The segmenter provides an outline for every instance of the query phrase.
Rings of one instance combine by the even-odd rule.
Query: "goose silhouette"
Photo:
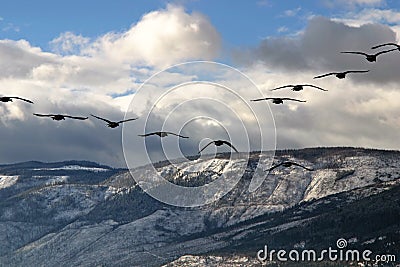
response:
[[[289,161],[285,161],[283,162],[282,162],[268,169],[267,171],[272,171],[272,170],[281,166],[286,167],[284,168],[288,168],[294,166],[298,166],[309,171],[314,171],[314,169],[310,168],[307,167],[295,162]]]
[[[327,76],[334,75],[338,78],[340,79],[344,79],[345,78],[347,74],[352,73],[366,73],[370,71],[368,70],[347,70],[349,71],[339,72],[333,72],[321,75],[314,77],[314,79],[322,78]]]
[[[372,62],[376,62],[378,56],[382,54],[384,54],[395,50],[399,50],[396,48],[392,49],[379,52],[375,54],[368,54],[363,52],[359,52],[347,51],[341,52],[339,53],[348,54],[354,54],[361,55],[365,56],[367,61]]]
[[[268,97],[270,98],[265,98],[250,100],[251,101],[255,102],[259,101],[268,100],[272,100],[272,103],[277,104],[283,104],[283,102],[287,100],[290,101],[303,102],[307,102],[303,100],[301,100],[290,98],[284,98],[272,97]]]
[[[214,140],[212,141],[202,148],[198,153],[199,154],[210,145],[213,144],[218,147],[224,145],[224,144],[229,146],[230,147],[236,152],[238,152],[238,151],[230,142],[223,140]]]
[[[288,85],[275,88],[270,90],[271,91],[273,91],[285,88],[293,88],[290,90],[295,91],[300,91],[304,89],[304,87],[310,87],[315,88],[319,90],[325,91],[329,91],[327,90],[322,88],[314,85],[308,84],[299,84],[295,85]]]
[[[91,114],[90,115],[100,120],[107,122],[107,126],[111,128],[115,128],[119,126],[122,123],[130,121],[136,120],[139,118],[135,118],[127,119],[115,122],[116,121],[111,121],[107,119]]]
[[[400,51],[400,45],[396,43],[385,43],[383,44],[377,45],[371,48],[371,49],[375,49],[386,46],[394,46],[398,48],[396,49]]]
[[[18,97],[12,97],[6,96],[2,96],[1,98],[0,96],[0,101],[3,102],[13,102],[13,99],[16,99],[21,100],[32,104],[34,103],[30,100],[24,98]]]
[[[183,136],[172,132],[158,131],[157,132],[153,132],[141,135],[139,135],[137,136],[145,137],[153,135],[157,135],[162,138],[167,136],[169,135],[173,135],[177,136],[181,138],[188,138],[190,137]]]
[[[33,115],[40,117],[49,117],[56,121],[66,120],[64,119],[67,118],[79,120],[85,120],[89,118],[87,117],[82,117],[74,116],[59,114],[41,114],[33,113]]]

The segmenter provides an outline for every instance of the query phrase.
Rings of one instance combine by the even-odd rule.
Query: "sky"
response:
[[[400,110],[400,51],[393,51],[379,56],[377,62],[369,63],[360,55],[341,54],[340,51],[359,51],[374,53],[393,47],[371,50],[372,46],[387,42],[399,43],[400,34],[400,2],[387,0],[361,0],[277,1],[271,0],[241,1],[180,0],[118,1],[112,4],[108,1],[28,1],[3,1],[0,6],[0,95],[25,97],[36,103],[31,104],[15,100],[11,103],[0,103],[0,163],[10,163],[30,160],[53,161],[75,159],[89,160],[120,167],[126,167],[124,151],[135,166],[164,159],[163,146],[173,152],[164,152],[172,158],[197,154],[199,149],[212,139],[230,139],[240,151],[328,146],[355,146],[399,150]],[[160,140],[156,137],[143,138],[136,136],[146,131],[156,131],[163,127],[168,130],[190,135],[190,139],[180,139],[169,136]],[[57,113],[91,117],[85,121],[67,120],[59,122],[46,118],[35,117],[31,113]],[[306,100],[306,103],[286,102],[282,105],[248,101],[254,98],[279,96]],[[309,83],[325,88],[327,92],[306,88],[301,93],[285,89],[273,92],[269,90],[282,85]],[[124,118],[139,117],[137,121],[126,123],[124,128],[108,129],[104,122],[93,118],[91,114],[118,121]],[[325,73],[346,70],[369,70],[368,74],[350,74],[342,81],[332,76],[316,80],[314,76]],[[189,61],[216,61],[214,68],[209,63],[175,66]],[[211,82],[184,86],[178,85],[195,81],[200,78]],[[216,149],[211,146],[205,152],[214,153]],[[165,92],[169,92],[162,100],[158,101]],[[180,87],[175,91],[168,91],[175,86]],[[222,147],[217,151],[229,151]]]

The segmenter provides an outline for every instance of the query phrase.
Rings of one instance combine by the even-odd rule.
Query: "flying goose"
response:
[[[338,78],[340,79],[344,79],[348,73],[366,73],[370,71],[368,70],[348,70],[350,71],[338,72],[333,72],[321,75],[314,77],[314,79],[316,79],[332,75],[334,75]]]
[[[390,52],[395,50],[399,50],[396,48],[392,49],[379,52],[375,54],[369,54],[362,52],[357,52],[349,51],[341,52],[339,53],[348,54],[354,54],[363,55],[365,56],[367,61],[372,62],[376,62],[378,56],[382,54]]]
[[[289,161],[285,161],[283,162],[282,162],[268,169],[267,171],[270,171],[281,166],[288,168],[289,167],[294,166],[298,166],[309,171],[314,171],[314,169],[306,167],[302,165],[295,162]]]
[[[115,128],[119,126],[120,124],[128,121],[132,121],[137,119],[139,118],[134,118],[123,120],[117,122],[111,121],[107,119],[96,116],[92,114],[89,114],[92,116],[100,120],[102,120],[106,122],[107,122],[107,126],[111,128]]]
[[[400,51],[400,45],[396,43],[385,43],[383,44],[377,45],[371,48],[371,49],[375,49],[386,46],[396,46],[399,51]]]
[[[285,100],[301,102],[307,102],[303,100],[301,100],[290,98],[283,98],[271,97],[269,98],[265,98],[250,100],[251,101],[255,102],[259,101],[268,100],[272,100],[272,103],[277,104],[283,104],[284,99]]]
[[[291,91],[299,91],[303,90],[306,86],[315,88],[319,90],[325,91],[329,91],[320,87],[309,84],[299,84],[297,85],[288,85],[275,88],[270,90],[271,91],[280,90],[278,89],[288,88],[292,87]]]
[[[33,113],[33,115],[41,117],[49,117],[53,119],[54,120],[58,121],[65,120],[65,118],[68,118],[80,120],[85,120],[89,118],[87,117],[79,117],[67,115],[57,114],[41,114]]]
[[[157,135],[162,138],[163,137],[165,137],[169,135],[169,134],[177,136],[183,138],[190,138],[185,136],[184,136],[170,132],[160,131],[156,132],[153,132],[141,135],[139,135],[137,136],[145,137],[153,135]]]
[[[218,147],[219,146],[221,146],[225,144],[232,148],[235,152],[239,152],[238,151],[230,142],[223,140],[214,140],[212,141],[202,148],[198,153],[199,154],[206,148],[210,145],[213,144]]]
[[[30,100],[19,97],[14,97],[2,96],[1,98],[0,96],[0,101],[3,102],[13,102],[13,99],[16,99],[21,100],[32,104],[34,103]]]

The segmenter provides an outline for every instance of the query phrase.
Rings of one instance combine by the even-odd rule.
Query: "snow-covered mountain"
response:
[[[335,245],[338,238],[345,238],[355,248],[367,248],[377,253],[393,253],[400,259],[400,152],[363,149],[359,148],[313,148],[298,150],[277,151],[273,162],[291,160],[316,169],[310,173],[299,167],[277,168],[269,173],[265,172],[265,180],[256,191],[250,192],[248,188],[257,166],[265,170],[270,164],[256,153],[250,158],[243,176],[232,190],[220,199],[210,204],[194,208],[180,208],[161,203],[145,193],[131,177],[145,177],[151,181],[152,166],[145,166],[130,171],[115,169],[94,163],[75,161],[55,163],[30,162],[0,166],[0,266],[58,266],[62,265],[89,266],[250,266],[258,264],[256,253],[266,245],[272,248],[325,248]],[[226,155],[221,155],[216,159],[194,159],[189,162],[157,163],[157,171],[174,183],[186,186],[198,186],[215,180],[220,174],[239,175],[233,167],[245,160],[239,156],[232,160]]]

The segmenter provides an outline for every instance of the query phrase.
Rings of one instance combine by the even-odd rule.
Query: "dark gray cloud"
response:
[[[37,112],[42,112],[33,107],[22,110],[26,113],[24,120],[12,120],[2,124],[0,135],[1,144],[0,153],[0,162],[4,163],[8,163],[32,160],[47,161],[58,161],[70,159],[85,160],[95,161],[121,167],[125,165],[122,153],[121,128],[113,129],[107,128],[104,123],[93,119],[82,121],[75,120],[55,121],[49,118],[41,118],[31,115],[33,110]],[[64,105],[63,107],[59,107],[53,106],[53,113],[69,114],[77,116],[89,116],[90,113],[103,114],[111,118],[118,119],[123,118],[123,114],[117,110],[105,105],[101,108],[89,107]],[[12,105],[15,103],[7,103],[7,105]],[[51,110],[49,108],[45,113]]]
[[[363,51],[369,53],[374,53],[379,51],[371,50],[371,47],[377,44],[396,41],[396,33],[388,26],[380,24],[366,24],[359,27],[352,27],[340,22],[336,22],[324,17],[315,17],[310,20],[304,32],[294,37],[273,37],[263,40],[258,47],[249,50],[243,53],[239,52],[236,53],[236,58],[240,61],[248,63],[261,62],[272,71],[283,72],[312,72],[316,75],[334,71],[343,71],[352,69],[371,70],[371,72],[367,75],[349,77],[359,81],[374,82],[378,83],[387,82],[400,82],[400,77],[397,70],[400,69],[400,52],[395,51],[389,54],[381,55],[376,63],[368,63],[363,56],[356,55],[340,54],[341,51]],[[249,61],[242,60],[246,58]]]

